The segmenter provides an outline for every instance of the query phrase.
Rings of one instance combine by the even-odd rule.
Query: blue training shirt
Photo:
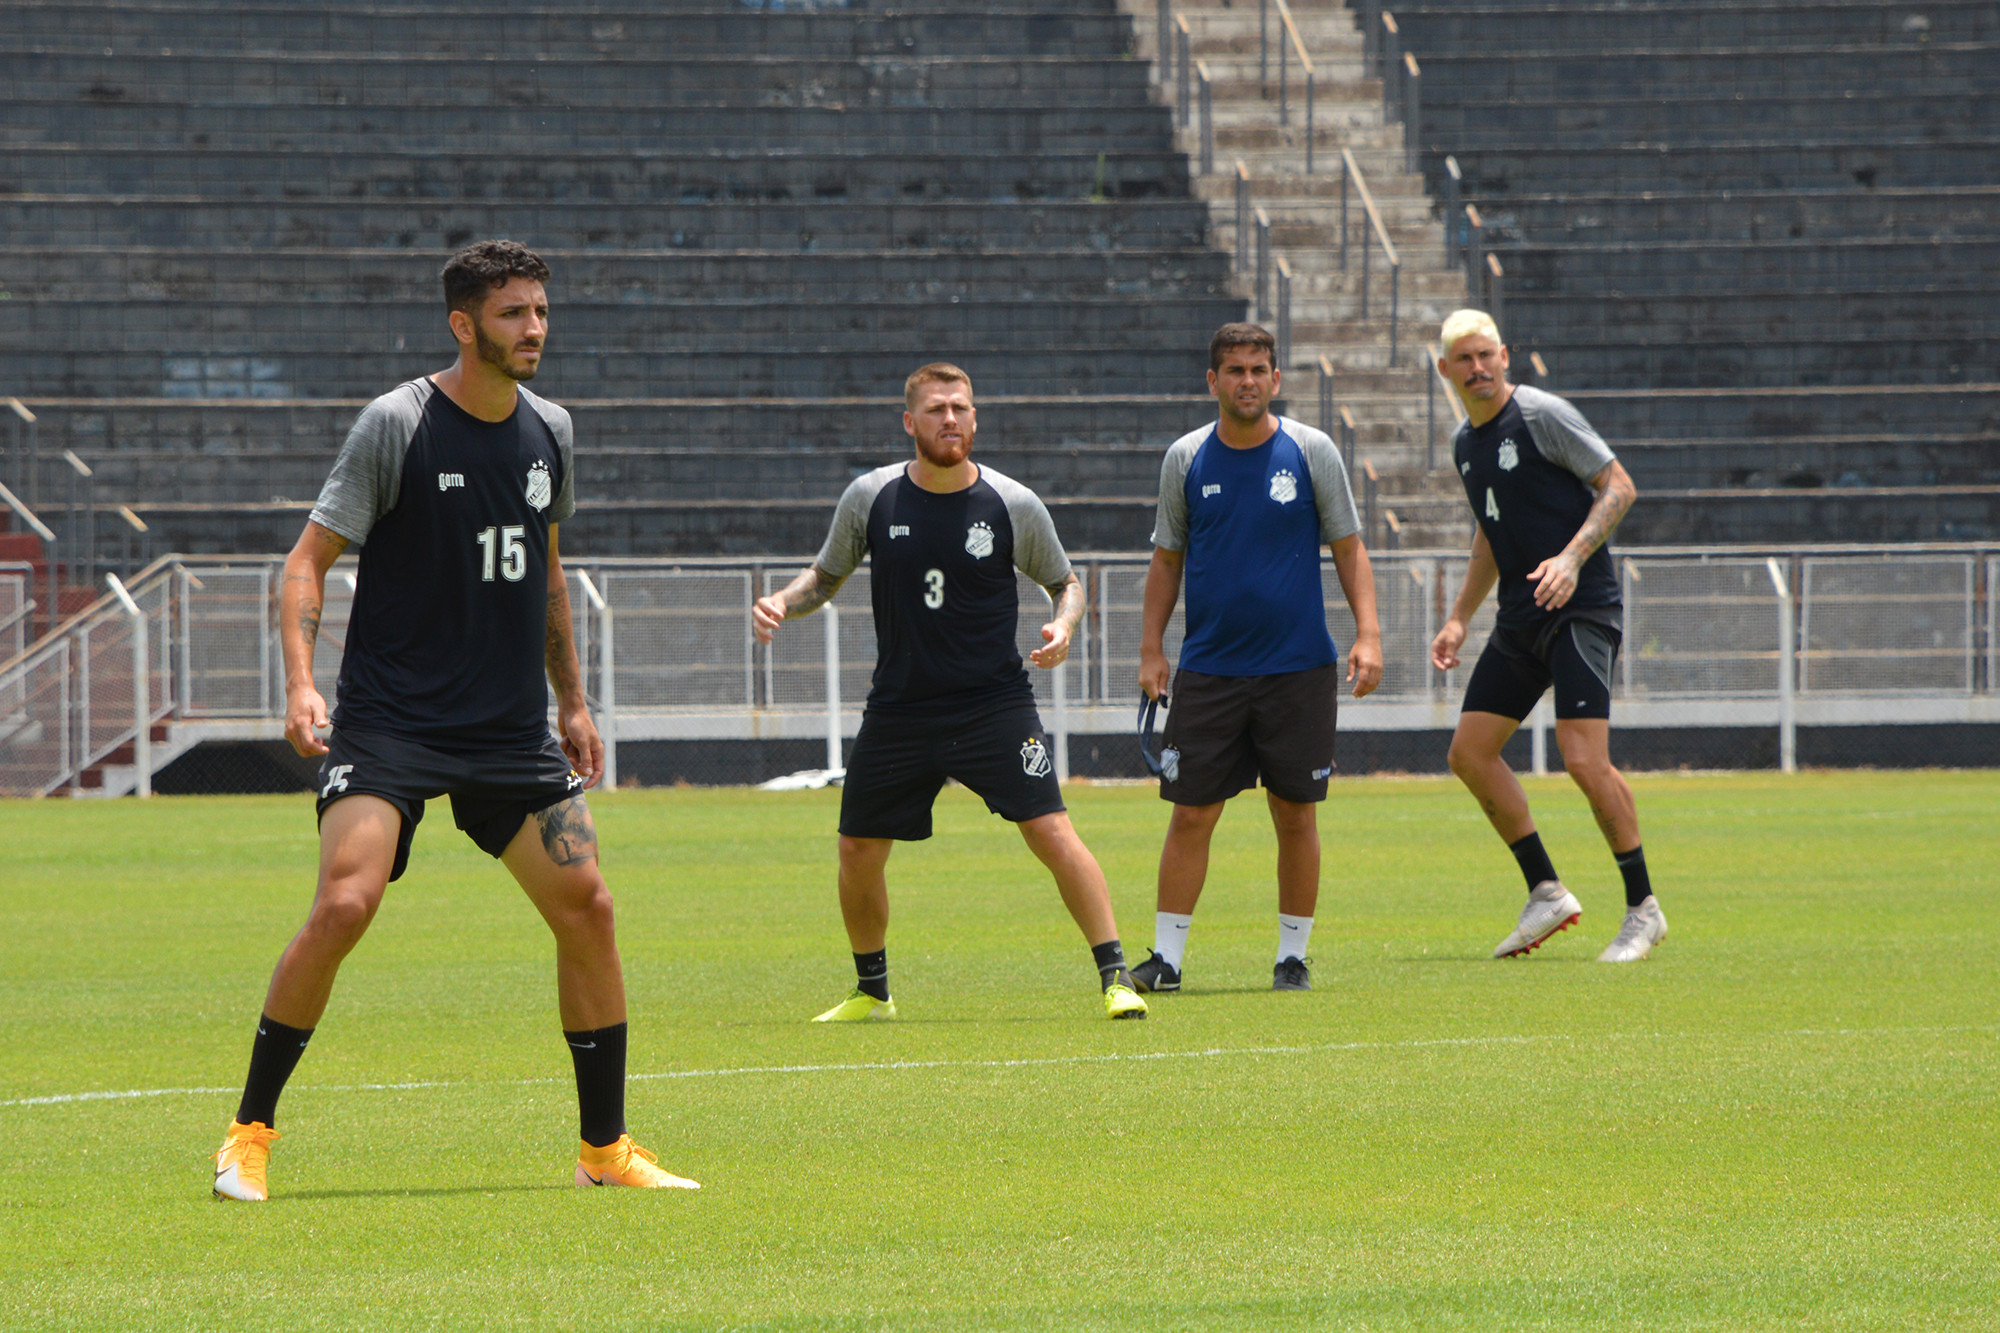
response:
[[[1321,548],[1358,533],[1360,526],[1344,464],[1330,437],[1302,423],[1281,417],[1279,430],[1261,445],[1239,451],[1221,442],[1215,425],[1187,434],[1170,447],[1163,463],[1155,546],[1184,552],[1186,627],[1179,667],[1211,675],[1249,677],[1308,670],[1338,662],[1338,651],[1326,623],[1320,559]]]

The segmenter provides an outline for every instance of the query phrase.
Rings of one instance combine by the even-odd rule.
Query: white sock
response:
[[[1178,972],[1181,968],[1189,930],[1193,915],[1156,912],[1155,952]]]
[[[1307,955],[1314,918],[1307,916],[1296,916],[1280,912],[1279,917],[1280,926],[1276,961],[1281,962],[1288,958],[1304,959]]]

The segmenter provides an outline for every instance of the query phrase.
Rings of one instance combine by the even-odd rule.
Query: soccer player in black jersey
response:
[[[828,539],[813,563],[782,591],[754,603],[753,630],[767,644],[783,620],[812,613],[831,599],[864,557],[869,558],[878,659],[861,727],[845,770],[839,828],[839,899],[858,974],[853,994],[814,1021],[894,1018],[886,961],[888,906],[886,864],[895,841],[929,839],[933,804],[947,777],[957,779],[1018,828],[1032,851],[1052,873],[1061,897],[1091,947],[1106,1014],[1112,1019],[1144,1018],[1146,1003],[1132,989],[1102,870],[1071,826],[1015,638],[1018,614],[1017,568],[1050,593],[1056,608],[1031,659],[1044,670],[1062,664],[1087,603],[1045,507],[1029,489],[968,459],[977,432],[970,379],[955,366],[935,362],[912,373],[906,382],[905,429],[916,441],[916,458],[864,474],[842,494]]]
[[[1535,828],[1523,789],[1500,753],[1505,743],[1553,684],[1557,739],[1568,773],[1586,795],[1623,877],[1628,909],[1620,930],[1599,961],[1627,962],[1645,958],[1668,929],[1649,884],[1632,791],[1608,754],[1611,678],[1622,630],[1622,597],[1606,541],[1637,495],[1632,481],[1600,437],[1570,403],[1550,393],[1507,383],[1508,354],[1489,315],[1461,309],[1442,325],[1440,366],[1468,413],[1454,440],[1454,460],[1478,521],[1465,581],[1430,651],[1437,670],[1456,667],[1471,617],[1497,583],[1500,598],[1495,627],[1472,673],[1448,759],[1517,859],[1530,892],[1515,929],[1495,950],[1495,957],[1523,956],[1580,918],[1581,904],[1561,883]]]
[[[317,780],[320,874],[308,920],[284,951],[269,985],[242,1100],[216,1159],[216,1197],[263,1201],[276,1102],[326,1006],[339,965],[365,932],[391,881],[401,876],[426,800],[449,793],[456,825],[513,874],[556,937],[558,1008],[576,1072],[582,1134],[576,1184],[699,1187],[665,1171],[624,1132],[626,1005],[609,891],[599,870],[595,829],[582,792],[603,776],[603,746],[585,703],[557,543],[558,524],[574,511],[571,423],[567,412],[519,387],[538,371],[548,327],[547,266],[519,243],[489,240],[456,254],[441,273],[458,362],[374,400],[354,424],[282,577],[281,624],[287,691],[286,737],[300,754],[324,756]],[[311,672],[328,568],[350,543],[363,544],[332,724]],[[548,730],[544,674],[555,690],[560,740]]]

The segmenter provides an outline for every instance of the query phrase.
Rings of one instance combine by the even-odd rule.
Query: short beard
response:
[[[1237,406],[1233,397],[1223,397],[1218,400],[1222,414],[1239,424],[1247,426],[1259,423],[1269,414],[1269,400],[1265,400],[1255,414],[1246,416]]]
[[[927,443],[920,434],[916,438],[918,451],[925,461],[938,468],[945,469],[956,467],[969,456],[971,441],[969,437],[957,446]]]
[[[508,351],[499,343],[489,338],[481,327],[475,322],[475,336],[477,352],[482,361],[492,366],[502,374],[516,381],[525,381],[534,378],[538,369],[538,363],[523,369],[516,368],[512,363]]]

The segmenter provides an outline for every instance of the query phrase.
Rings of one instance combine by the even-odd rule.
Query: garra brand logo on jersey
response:
[[[891,539],[902,537],[906,537],[910,535],[910,529],[908,525],[890,525],[888,534]]]
[[[1460,470],[1462,475],[1469,475],[1471,465],[1469,461],[1461,462]]]
[[[1510,438],[1503,441],[1498,452],[1498,465],[1502,471],[1511,471],[1519,465],[1519,453],[1515,442]]]
[[[1269,489],[1270,497],[1280,505],[1288,504],[1298,497],[1298,485],[1296,477],[1287,469],[1281,469],[1271,477]]]
[[[1201,494],[1202,498],[1208,498],[1221,493],[1222,489],[1221,485],[1217,484],[1206,484],[1202,487]]]
[[[438,478],[438,488],[442,492],[452,488],[464,488],[466,483],[463,474],[457,473],[439,473]]]
[[[551,499],[551,478],[547,466],[542,461],[537,461],[528,469],[525,492],[526,500],[532,508],[539,511],[547,507]]]
[[[968,530],[965,542],[965,550],[976,559],[982,559],[992,554],[995,548],[995,539],[993,531],[989,525],[983,522],[975,522]]]
[[[1028,776],[1039,777],[1048,775],[1051,771],[1052,766],[1048,750],[1039,738],[1030,737],[1021,747],[1024,771]]]

